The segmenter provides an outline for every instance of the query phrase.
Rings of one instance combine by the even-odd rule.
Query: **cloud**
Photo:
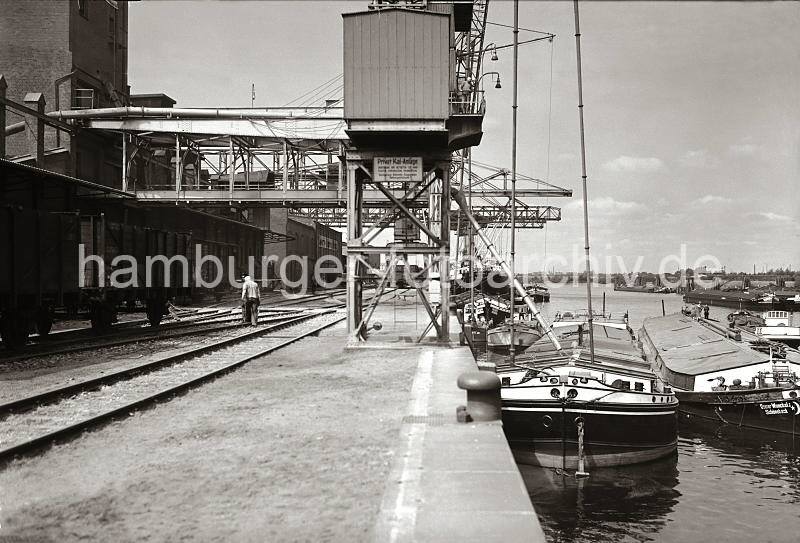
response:
[[[602,165],[603,170],[611,172],[640,173],[648,173],[658,171],[664,168],[664,164],[660,159],[653,157],[633,157],[622,155]]]
[[[795,219],[792,217],[771,212],[761,212],[756,215],[765,218],[771,221],[786,222],[793,222]]]
[[[726,203],[730,203],[734,200],[725,197],[708,194],[691,202],[695,205],[708,205],[714,203],[718,203],[722,204]]]
[[[647,206],[637,202],[629,201],[618,201],[611,197],[606,196],[592,199],[589,200],[589,209],[595,211],[613,213],[630,213],[644,211],[648,210]],[[563,208],[569,210],[582,209],[582,202],[579,200],[573,200]]]
[[[736,144],[729,146],[729,154],[736,156],[753,156],[760,150],[760,146],[755,145],[750,143],[745,143],[741,144]]]
[[[719,164],[719,160],[715,157],[711,156],[706,149],[700,149],[698,150],[688,150],[683,156],[679,158],[679,162],[685,167],[698,168],[716,168]]]
[[[556,160],[561,161],[570,161],[575,160],[576,156],[575,154],[566,152],[567,153],[561,153],[557,155]]]

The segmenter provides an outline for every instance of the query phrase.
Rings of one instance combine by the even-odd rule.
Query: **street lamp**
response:
[[[491,61],[498,61],[499,59],[497,52],[497,45],[493,42],[487,45],[482,49],[478,52],[482,55],[489,51],[493,52],[490,58]]]
[[[499,72],[493,71],[489,71],[491,72],[486,72],[481,75],[476,82],[476,87],[482,78],[488,75],[492,75],[496,76],[496,81],[495,88],[499,89],[502,88],[500,79],[500,75]]]

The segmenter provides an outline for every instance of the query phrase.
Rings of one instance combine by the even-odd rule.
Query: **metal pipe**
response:
[[[321,113],[313,113],[316,109],[311,109],[311,114],[292,114],[297,108],[286,109],[287,113],[281,113],[281,108],[255,109],[185,108],[161,108],[138,106],[129,106],[125,107],[103,108],[76,110],[60,110],[46,113],[48,117],[62,119],[114,118],[127,117],[155,117],[178,118],[221,118],[250,119],[272,119],[276,120],[297,119],[342,119],[342,116],[327,116]],[[306,113],[308,108],[298,110]]]
[[[175,185],[176,193],[179,193],[181,190],[182,181],[181,168],[181,151],[179,135],[176,133],[176,152],[175,175]]]
[[[229,196],[232,196],[234,189],[235,161],[236,159],[235,157],[234,148],[233,137],[229,138],[230,153],[229,178]]]
[[[441,321],[439,335],[440,340],[449,341],[449,313],[450,291],[450,274],[449,270],[450,260],[450,225],[449,221],[450,217],[449,210],[450,212],[450,173],[449,162],[441,164],[442,189],[440,203],[440,243],[443,245],[444,251],[439,263]]]
[[[5,126],[4,132],[5,136],[9,136],[24,131],[26,127],[25,121],[19,121],[21,122],[14,123],[10,125]]]
[[[287,192],[288,178],[288,169],[289,165],[288,160],[288,145],[286,140],[284,138],[283,145],[283,169],[282,184],[283,192]]]
[[[510,263],[511,277],[515,280],[515,233],[516,223],[515,219],[516,207],[516,175],[517,141],[518,95],[518,39],[519,27],[518,23],[519,13],[519,0],[514,0],[513,57],[513,95],[512,110],[513,114],[512,121],[512,153],[511,176],[511,229],[510,252]],[[510,286],[510,307],[511,317],[509,330],[510,334],[510,347],[509,352],[511,364],[515,362],[514,326],[515,298],[514,287]]]
[[[127,134],[122,133],[122,191],[127,192]]]
[[[4,158],[6,151],[6,136],[9,135],[8,129],[14,126],[8,127],[6,126],[7,114],[6,106],[4,101],[6,96],[7,88],[7,83],[4,76],[0,72],[0,130],[2,130],[0,133],[0,159]],[[24,121],[16,124],[22,124],[22,131],[25,127]]]
[[[578,86],[580,129],[581,159],[582,173],[582,192],[584,219],[584,231],[586,266],[587,303],[590,346],[590,361],[594,364],[594,346],[592,296],[591,286],[592,276],[591,269],[589,235],[586,160],[583,107],[580,35],[578,0],[574,0],[574,9]]]
[[[512,278],[513,284],[518,294],[522,296],[524,301],[531,311],[532,315],[537,321],[554,346],[559,352],[562,348],[560,343],[551,329],[550,324],[546,322],[530,296],[525,290],[521,283],[511,274],[511,270],[506,262],[502,258],[499,252],[479,224],[469,208],[465,197],[463,191],[452,188],[451,192],[455,201],[460,207],[472,225],[476,233],[486,246],[488,251],[498,262],[502,270]]]
[[[474,295],[475,287],[473,283],[474,279],[474,236],[472,224],[470,221],[468,227],[469,275],[469,281],[471,286],[470,291],[471,322],[476,322],[475,315]],[[472,209],[472,165],[471,146],[465,151],[467,152],[468,166],[468,199],[467,203],[470,210]]]

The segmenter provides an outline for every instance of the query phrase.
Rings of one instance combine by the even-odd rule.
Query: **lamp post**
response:
[[[496,76],[496,81],[495,88],[499,89],[502,88],[500,78],[500,73],[495,71],[489,71],[491,72],[486,72],[482,74],[481,75],[476,81],[475,85],[477,86],[481,79],[488,75],[492,75]]]

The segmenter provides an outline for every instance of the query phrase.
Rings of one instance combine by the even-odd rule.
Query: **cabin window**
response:
[[[611,383],[611,387],[623,390],[630,390],[631,388],[631,382],[629,381],[625,381],[621,379],[616,379]]]

